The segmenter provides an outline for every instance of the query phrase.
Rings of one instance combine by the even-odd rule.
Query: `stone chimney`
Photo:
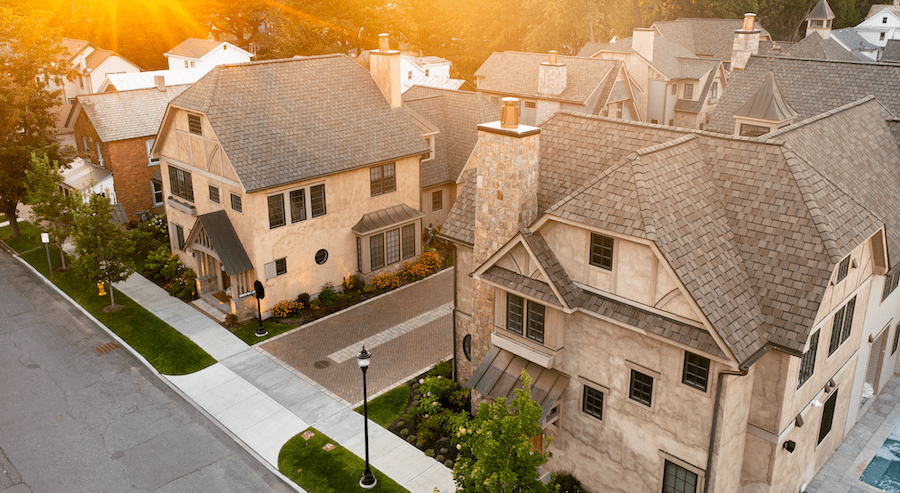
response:
[[[538,84],[538,93],[542,96],[548,96],[553,97],[558,96],[565,90],[567,82],[567,69],[565,64],[558,63],[557,51],[550,51],[548,61],[543,62],[539,65]]]
[[[632,39],[632,49],[643,57],[649,61],[653,61],[653,56],[655,33],[654,29],[646,28],[634,28]]]
[[[165,92],[167,89],[165,82],[165,77],[161,75],[155,75],[154,77],[154,81],[155,85],[160,92]]]
[[[501,121],[478,125],[478,141],[474,152],[478,155],[476,190],[476,206],[474,236],[474,267],[480,265],[518,232],[519,228],[529,225],[537,219],[538,164],[540,128],[519,124],[519,100],[515,98],[502,98]]]
[[[741,29],[735,31],[731,63],[731,70],[742,70],[746,67],[751,55],[757,54],[759,49],[760,31],[755,25],[755,13],[746,13],[743,25]]]
[[[371,51],[369,55],[370,73],[386,99],[390,104],[392,108],[398,108],[402,106],[401,93],[401,70],[400,63],[401,55],[400,51],[389,49],[389,34],[379,34],[379,49]]]

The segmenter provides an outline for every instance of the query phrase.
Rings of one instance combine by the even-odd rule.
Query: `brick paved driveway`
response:
[[[449,269],[431,277],[307,325],[261,344],[262,349],[352,404],[362,402],[362,376],[355,358],[346,355],[357,352],[364,342],[372,354],[371,363],[367,375],[368,394],[372,396],[452,355],[452,332],[453,270]]]

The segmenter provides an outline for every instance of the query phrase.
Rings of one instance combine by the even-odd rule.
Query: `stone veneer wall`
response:
[[[567,83],[567,69],[565,64],[557,64],[541,63],[539,67],[538,82],[538,93],[543,96],[559,96],[565,90]]]

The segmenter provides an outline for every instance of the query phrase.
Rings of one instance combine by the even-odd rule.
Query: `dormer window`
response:
[[[850,256],[845,257],[840,263],[838,267],[837,277],[836,278],[835,283],[841,282],[847,275],[849,270],[850,260],[851,260]]]
[[[545,306],[512,294],[507,294],[507,315],[506,319],[507,323],[506,328],[510,331],[542,344],[544,343],[545,321]]]
[[[693,95],[693,84],[685,84],[684,89],[684,99],[692,99]]]
[[[410,81],[413,77],[413,71],[411,70],[409,71],[408,72],[408,78]]]
[[[429,69],[426,68],[425,71],[425,77],[428,77],[429,75]]]
[[[590,259],[589,261],[591,265],[607,270],[612,270],[614,239],[603,235],[592,233],[591,236]]]
[[[426,142],[430,148],[430,152],[426,156],[421,159],[421,162],[425,162],[434,159],[435,155],[435,137],[432,135],[425,137]]]

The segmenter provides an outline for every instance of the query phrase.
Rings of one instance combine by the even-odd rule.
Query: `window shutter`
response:
[[[275,262],[270,262],[272,263],[266,263],[264,266],[266,279],[269,280],[268,279],[276,277],[276,269]]]

